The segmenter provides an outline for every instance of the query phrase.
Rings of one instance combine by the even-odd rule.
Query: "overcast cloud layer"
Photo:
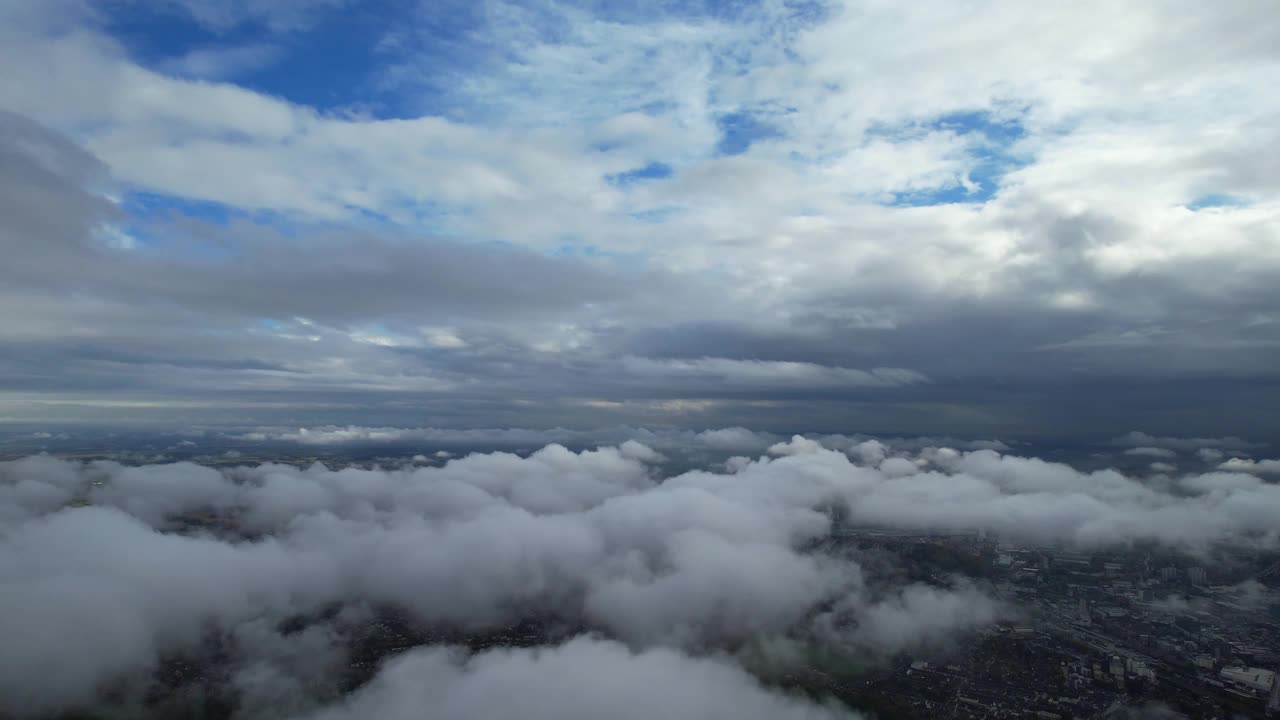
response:
[[[1280,167],[1271,148],[1280,143],[1280,16],[1265,2],[1078,3],[1050,9],[1018,2],[940,3],[454,3],[0,0],[0,328],[0,421],[22,422],[202,423],[459,427],[744,426],[779,432],[857,430],[903,434],[1115,436],[1138,426],[1157,436],[1276,436],[1280,346]]]

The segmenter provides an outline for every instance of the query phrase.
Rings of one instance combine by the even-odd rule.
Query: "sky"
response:
[[[1048,7],[1018,2],[453,2],[313,0],[0,0],[0,408],[0,421],[10,424],[144,426],[228,425],[444,428],[748,427],[760,431],[1112,438],[1135,430],[1161,437],[1280,437],[1280,188],[1279,14],[1266,2],[1071,3]]]

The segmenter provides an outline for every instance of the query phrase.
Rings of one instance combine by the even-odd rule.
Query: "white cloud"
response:
[[[1150,457],[1169,458],[1173,458],[1177,456],[1176,451],[1166,448],[1141,446],[1139,447],[1131,448],[1124,451],[1124,455],[1135,456]]]
[[[209,630],[258,637],[255,625],[337,604],[400,607],[427,627],[500,628],[521,617],[555,616],[624,639],[635,646],[730,647],[793,631],[822,632],[841,643],[839,629],[811,624],[814,608],[839,600],[840,612],[856,620],[867,599],[856,563],[801,550],[831,528],[825,507],[840,498],[845,480],[804,467],[851,468],[842,454],[820,451],[747,465],[735,476],[688,472],[659,483],[646,463],[661,460],[650,448],[633,443],[575,454],[553,444],[524,459],[507,453],[474,454],[439,467],[409,465],[397,470],[298,468],[271,464],[218,471],[190,464],[127,467],[112,463],[74,463],[41,457],[0,464],[0,511],[11,529],[0,543],[0,578],[23,588],[0,599],[0,610],[37,619],[0,649],[0,689],[6,711],[50,712],[91,702],[102,683],[133,682],[155,667],[159,657],[196,649]],[[234,514],[241,529],[263,539],[248,543],[162,533],[176,514],[214,510]],[[990,621],[986,612],[933,620],[920,639]],[[244,658],[251,663],[269,660],[287,675],[298,662],[315,671],[304,653],[281,648],[282,656]],[[848,642],[873,653],[876,637],[849,637]],[[256,675],[242,677],[247,692],[265,692]],[[90,500],[94,507],[62,508],[76,496]],[[61,664],[65,671],[42,680],[47,663]],[[913,643],[895,631],[895,649]]]
[[[761,450],[779,441],[777,436],[766,433],[760,433],[740,427],[718,429],[701,431],[694,436],[695,441],[710,448],[725,450]]]
[[[1137,448],[1160,448],[1177,451],[1198,451],[1202,449],[1241,450],[1259,446],[1258,444],[1233,436],[1214,438],[1159,437],[1138,431],[1133,431],[1111,441],[1113,445]]]
[[[282,49],[276,46],[261,44],[227,48],[201,48],[190,51],[178,57],[166,60],[161,67],[167,73],[186,78],[206,80],[220,80],[232,78],[240,74],[269,65],[281,56]]]
[[[244,651],[268,665],[240,678],[246,692],[265,693],[261,672],[302,679],[329,661],[303,647],[329,643],[322,634],[277,647],[275,636],[256,625],[334,605],[396,607],[430,627],[501,628],[520,617],[552,615],[628,642],[644,658],[652,651],[680,665],[680,648],[744,647],[758,639],[798,633],[869,656],[933,644],[998,617],[1002,609],[974,587],[899,587],[885,594],[870,592],[856,562],[804,549],[831,532],[833,506],[858,525],[946,531],[985,529],[1026,541],[1060,541],[1093,548],[1144,540],[1199,552],[1232,541],[1276,548],[1280,488],[1246,473],[1220,472],[1179,477],[1177,491],[1111,470],[1080,472],[1069,466],[982,450],[928,449],[917,458],[889,457],[873,468],[807,437],[796,436],[756,460],[736,457],[728,473],[694,470],[661,478],[654,464],[663,460],[652,448],[634,441],[577,454],[552,444],[524,458],[508,453],[473,454],[438,467],[411,464],[392,470],[301,468],[272,464],[216,470],[187,463],[130,467],[108,462],[80,463],[39,456],[0,464],[0,514],[9,529],[0,543],[0,578],[20,590],[0,597],[3,614],[37,618],[0,648],[0,694],[7,710],[54,711],[90,701],[101,684],[145,675],[163,655],[196,647],[210,628],[241,637]],[[252,544],[164,533],[175,513],[212,510],[233,514],[242,530],[263,539]],[[377,683],[341,712],[377,701]],[[454,658],[451,651],[431,650],[418,657]],[[607,642],[596,649],[628,656],[622,648]],[[573,711],[546,698],[546,712]],[[64,670],[51,676],[39,669],[55,663]],[[78,497],[93,507],[64,507]]]
[[[731,383],[790,386],[813,386],[890,387],[928,382],[928,378],[915,371],[898,368],[877,368],[870,370],[822,366],[813,363],[753,360],[705,357],[690,360],[629,357],[624,359],[624,366],[631,372],[644,375],[697,378],[702,377],[718,378]]]
[[[1198,458],[1204,462],[1209,463],[1216,463],[1222,460],[1225,454],[1222,450],[1215,448],[1199,448],[1196,452]]]
[[[724,658],[692,657],[666,648],[635,652],[618,643],[582,638],[558,647],[535,650],[495,650],[469,656],[456,648],[414,651],[388,665],[371,684],[340,707],[311,715],[316,720],[376,717],[395,720],[421,717],[423,707],[432,707],[432,716],[445,720],[518,715],[533,720],[584,720],[605,717],[628,719],[718,717],[753,719],[822,720],[857,717],[852,713],[764,688],[757,680]]]
[[[1256,460],[1233,457],[1219,465],[1220,469],[1229,471],[1253,473],[1280,473],[1280,460],[1268,459]]]

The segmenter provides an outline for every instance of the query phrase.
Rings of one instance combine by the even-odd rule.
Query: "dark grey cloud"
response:
[[[1119,278],[1102,274],[1083,259],[1130,232],[1124,222],[1095,212],[1059,216],[1050,204],[1031,212],[1034,230],[1022,240],[1040,258],[989,298],[943,301],[924,292],[887,256],[848,289],[795,292],[770,309],[717,288],[718,278],[662,270],[642,260],[551,255],[509,245],[417,237],[398,231],[317,224],[282,218],[216,222],[176,212],[128,218],[104,195],[114,191],[109,168],[66,138],[12,113],[0,121],[1,244],[14,260],[0,269],[0,301],[25,309],[0,323],[0,387],[14,416],[59,421],[241,422],[251,416],[262,424],[417,425],[425,413],[455,427],[660,425],[755,427],[781,432],[858,430],[880,434],[994,435],[1008,438],[1116,434],[1138,426],[1160,434],[1270,434],[1280,382],[1274,371],[1280,340],[1269,314],[1279,301],[1264,263],[1255,267],[1237,257]],[[1086,293],[1095,299],[1088,307],[1047,307],[1038,298],[1056,291]],[[787,322],[767,319],[783,309]]]
[[[59,136],[19,116],[6,113],[0,123],[5,219],[0,237],[18,262],[6,264],[4,278],[13,284],[50,291],[59,280],[76,283],[64,289],[124,302],[145,314],[148,304],[177,307],[213,323],[221,317],[289,319],[298,315],[329,324],[401,320],[407,315],[425,323],[442,318],[500,315],[523,319],[553,310],[566,311],[589,302],[606,302],[643,288],[661,290],[663,279],[641,271],[630,272],[581,258],[555,258],[513,247],[314,228],[297,238],[248,221],[200,229],[216,238],[193,237],[180,254],[170,244],[182,243],[183,225],[141,223],[134,231],[160,233],[170,249],[154,252],[113,249],[106,225],[123,218],[108,200],[92,193],[92,182],[106,183],[106,168],[88,153]]]

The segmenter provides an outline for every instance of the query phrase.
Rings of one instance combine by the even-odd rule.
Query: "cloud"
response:
[[[787,454],[819,447],[844,452],[866,464],[877,466],[892,453],[911,453],[933,448],[1009,451],[1009,445],[994,439],[980,440],[934,436],[902,437],[811,433],[789,441],[779,434],[734,427],[695,430],[625,426],[605,427],[591,430],[516,428],[438,428],[370,427],[349,425],[302,428],[262,428],[225,434],[231,439],[254,443],[283,442],[317,446],[335,446],[368,444],[393,446],[438,445],[453,447],[532,449],[551,443],[582,447],[617,445],[631,441],[674,453],[715,453],[719,452]],[[436,457],[448,458],[451,453],[441,450]]]
[[[155,669],[161,655],[199,645],[203,626],[228,627],[269,612],[278,615],[306,606],[292,603],[292,593],[317,594],[305,578],[325,583],[311,573],[317,566],[273,543],[239,547],[213,541],[158,534],[142,523],[118,511],[105,508],[83,508],[42,517],[13,527],[4,539],[1,565],[8,591],[2,605],[7,617],[27,618],[11,635],[0,662],[5,712],[34,716],[92,702],[99,687]],[[48,674],[43,668],[57,665],[62,671]],[[288,588],[277,583],[288,578]]]
[[[1139,446],[1141,447],[1130,448],[1124,451],[1124,455],[1145,457],[1174,458],[1178,455],[1175,451],[1167,448]]]
[[[963,15],[944,2],[904,8],[768,3],[723,10],[675,2],[645,8],[567,3],[404,4],[373,14],[346,2],[80,3],[6,3],[0,28],[0,98],[26,121],[5,120],[3,240],[9,256],[0,302],[28,309],[0,326],[6,416],[32,421],[219,422],[252,414],[263,424],[415,424],[426,406],[441,425],[483,426],[689,423],[829,431],[856,425],[898,435],[1111,436],[1139,426],[1158,436],[1217,437],[1272,429],[1278,330],[1274,159],[1253,149],[1274,144],[1275,99],[1261,90],[1276,65],[1276,19],[1259,9],[1120,8],[1086,2],[1061,13],[1052,29],[1013,2]],[[233,72],[268,60],[273,47],[279,64],[242,77]],[[354,49],[340,61],[322,49],[338,39]],[[132,402],[128,414],[103,411],[109,403]]]
[[[1198,452],[1203,449],[1218,450],[1241,450],[1261,446],[1234,436],[1215,438],[1158,437],[1138,431],[1133,431],[1125,435],[1112,440],[1113,445],[1132,448],[1125,454],[1152,454],[1150,450],[1193,451]]]
[[[229,32],[246,25],[262,24],[277,32],[287,32],[305,29],[326,13],[348,4],[351,0],[291,0],[287,2],[257,3],[240,0],[161,0],[151,5],[158,6],[161,10],[185,15],[207,30],[217,33]],[[156,7],[138,7],[138,0],[125,0],[123,4],[131,11],[154,11]]]
[[[635,652],[620,644],[581,637],[558,647],[533,650],[497,650],[468,655],[461,650],[445,648],[415,651],[394,661],[367,687],[339,707],[308,716],[318,720],[375,717],[392,719],[421,717],[422,707],[431,706],[433,716],[443,720],[518,715],[536,720],[572,720],[582,718],[722,717],[815,720],[857,717],[850,712],[762,687],[757,680],[735,665],[720,658],[692,657],[666,648]]]
[[[796,436],[755,460],[738,456],[729,471],[693,470],[663,474],[663,456],[635,440],[577,453],[552,444],[525,457],[505,452],[476,453],[435,466],[410,463],[393,470],[262,465],[216,470],[189,463],[130,467],[110,462],[76,463],[40,455],[0,464],[0,514],[9,529],[0,543],[0,579],[21,589],[0,598],[2,616],[39,618],[4,645],[0,676],[7,711],[48,712],[95,703],[103,686],[134,688],[167,657],[199,652],[206,631],[227,639],[237,672],[233,692],[273,702],[273,686],[301,711],[332,699],[312,691],[335,666],[362,608],[395,608],[422,626],[474,632],[499,629],[522,619],[550,619],[626,643],[625,658],[659,649],[698,664],[721,652],[756,658],[773,641],[817,641],[869,659],[938,643],[1001,616],[1007,609],[972,584],[873,586],[853,559],[811,549],[842,522],[865,526],[951,532],[987,529],[1010,539],[1101,547],[1147,541],[1206,555],[1225,543],[1276,548],[1277,486],[1240,471],[1180,476],[1174,489],[1107,469],[1083,473],[1066,465],[985,450],[930,449],[885,457],[865,441],[854,446],[857,460],[814,439]],[[312,635],[280,639],[262,626],[336,606],[346,614],[315,626]],[[236,530],[212,527],[191,537],[175,533],[177,519],[192,513],[231,518]],[[67,671],[45,680],[44,663],[64,663]],[[427,654],[466,665],[456,651],[431,650]]]
[[[268,428],[231,435],[236,439],[254,442],[269,441],[294,442],[305,445],[339,445],[351,443],[430,443],[463,446],[492,447],[537,447],[551,443],[582,445],[620,443],[630,440],[638,440],[655,447],[692,447],[703,446],[715,449],[762,449],[774,441],[773,436],[739,428],[730,428],[697,432],[677,430],[654,430],[624,426],[591,430],[516,428],[477,428],[473,429],[433,428],[367,427],[347,425],[289,429]]]
[[[1225,454],[1222,450],[1215,448],[1200,448],[1196,453],[1198,458],[1204,462],[1209,463],[1216,463],[1222,460]]]
[[[728,382],[759,385],[808,386],[892,387],[928,382],[928,378],[914,371],[898,368],[878,368],[871,370],[861,370],[841,367],[825,367],[811,363],[774,361],[744,360],[707,357],[685,360],[630,357],[625,360],[625,365],[631,372],[662,377],[685,378],[717,378]]]
[[[208,48],[192,50],[178,57],[166,60],[162,67],[168,73],[182,77],[207,80],[221,80],[231,78],[243,73],[261,68],[270,64],[280,57],[281,49],[275,46],[259,44],[230,48]]]
[[[760,433],[740,427],[735,427],[701,431],[693,437],[696,441],[710,448],[725,450],[761,450],[781,440],[776,436],[766,433]]]
[[[1268,459],[1256,460],[1233,457],[1217,466],[1222,470],[1251,473],[1280,473],[1280,460]]]
[[[0,600],[0,615],[34,618],[0,653],[0,685],[8,713],[51,712],[95,703],[103,687],[137,688],[164,658],[200,653],[209,632],[225,641],[236,668],[233,692],[267,701],[281,694],[303,707],[307,688],[338,660],[352,623],[338,620],[301,637],[280,639],[262,627],[334,607],[395,607],[426,628],[499,629],[522,619],[556,618],[572,627],[603,632],[636,648],[669,647],[701,652],[741,649],[770,637],[852,633],[814,620],[816,608],[838,604],[843,617],[854,619],[873,605],[856,562],[803,549],[831,531],[830,505],[843,499],[851,481],[830,470],[857,471],[842,455],[811,444],[792,456],[749,463],[733,476],[693,471],[661,480],[654,468],[662,456],[630,440],[619,446],[575,453],[553,444],[525,457],[504,453],[473,454],[438,467],[411,465],[395,470],[304,468],[272,464],[216,470],[188,463],[129,467],[109,462],[77,463],[40,456],[0,464],[0,512],[10,527],[0,544],[0,580],[22,586]],[[190,513],[231,518],[236,530],[184,536],[173,532]],[[987,622],[982,613],[936,618],[922,640]],[[858,652],[875,653],[880,635],[847,640]],[[65,657],[66,672],[45,683],[40,669]],[[915,607],[911,590],[896,616]],[[902,637],[886,653],[911,645]]]
[[[987,595],[970,586],[963,585],[956,591],[924,586],[910,586],[896,595],[873,604],[860,613],[857,627],[848,641],[854,646],[876,653],[892,654],[908,648],[916,648],[935,643],[944,643],[953,639],[958,628],[968,628],[988,625],[1004,616],[1004,609]]]

